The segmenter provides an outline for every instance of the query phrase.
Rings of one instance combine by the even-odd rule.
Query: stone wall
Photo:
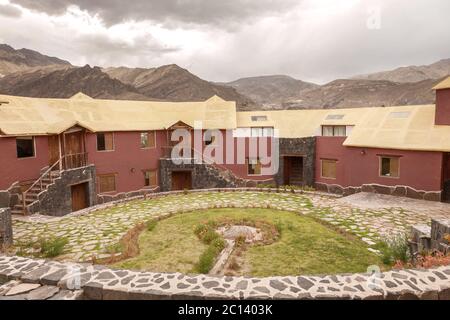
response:
[[[275,179],[278,185],[282,185],[284,179],[283,175],[284,169],[284,162],[283,160],[284,156],[303,156],[303,180],[305,185],[310,186],[314,186],[315,176],[315,137],[310,137],[308,138],[279,138],[279,152],[280,156],[279,163],[279,168],[278,172],[275,177]]]
[[[450,219],[432,219],[431,226],[425,225],[416,225],[411,228],[411,235],[409,244],[410,246],[411,253],[413,256],[418,253],[425,251],[439,251],[445,254],[450,254],[450,232]]]
[[[192,174],[192,189],[228,188],[245,187],[256,187],[258,180],[249,180],[240,178],[234,175],[230,170],[226,170],[216,167],[215,165],[203,163],[195,163],[191,158],[189,163],[180,164],[176,164],[170,159],[160,159],[160,187],[163,192],[171,190],[172,184],[172,171],[190,171]],[[274,181],[264,181],[264,183],[269,183]]]
[[[13,241],[13,233],[11,215],[10,208],[0,208],[0,251],[4,246],[8,246],[12,245]]]
[[[19,203],[19,196],[21,193],[20,187],[18,182],[15,182],[9,189],[5,190],[0,190],[0,208],[4,208],[7,207],[13,208],[15,205]]]
[[[97,197],[97,203],[100,204],[115,202],[120,201],[125,201],[131,199],[144,198],[151,194],[155,193],[159,190],[159,186],[155,188],[149,189],[144,189],[123,193],[119,193],[114,195],[102,194],[98,194]]]
[[[315,188],[320,191],[330,193],[346,196],[357,193],[362,192],[376,193],[381,194],[412,198],[415,199],[433,201],[441,201],[441,191],[430,192],[417,190],[407,186],[388,186],[376,184],[365,184],[360,187],[344,187],[335,184],[315,183]]]
[[[440,300],[450,300],[450,265],[433,269],[411,270],[395,270],[381,273],[310,276],[277,276],[262,278],[197,275],[186,275],[178,273],[160,273],[110,269],[104,266],[84,264],[65,263],[0,255],[0,299],[4,297],[11,299],[27,299],[29,295],[43,299],[80,299],[97,300],[126,299],[149,300],[176,299],[311,299],[362,300],[413,300],[417,299]],[[24,283],[26,288],[24,293]]]
[[[94,206],[97,202],[96,187],[95,182],[96,176],[95,165],[90,165],[90,166],[74,169],[62,171],[60,178],[55,179],[53,184],[49,185],[47,189],[39,194],[37,201],[30,205],[29,210],[30,214],[39,212],[40,214],[54,216],[62,216],[72,212],[72,201],[71,186],[83,183],[88,183],[88,193],[87,191],[88,206]]]

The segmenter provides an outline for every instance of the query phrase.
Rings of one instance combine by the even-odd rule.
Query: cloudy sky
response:
[[[388,69],[403,65],[428,64],[444,58],[450,58],[450,37],[449,0],[214,0],[0,0],[0,43],[6,43],[16,48],[26,47],[50,55],[65,59],[77,65],[151,67],[175,63],[208,80],[219,81],[230,81],[241,77],[274,74],[287,74],[299,79],[322,83],[338,78]]]

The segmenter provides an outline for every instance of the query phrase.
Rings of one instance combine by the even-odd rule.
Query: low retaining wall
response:
[[[0,252],[2,248],[3,247],[12,245],[13,241],[13,234],[11,216],[10,208],[0,208]]]
[[[126,270],[114,270],[103,266],[99,266],[30,259],[19,257],[0,256],[0,282],[5,283],[0,289],[0,299],[2,295],[14,300],[13,292],[19,292],[18,286],[24,283],[35,284],[32,290],[39,290],[42,298],[55,298],[56,294],[63,298],[68,297],[93,300],[128,299],[150,300],[173,299],[340,299],[383,299],[394,300],[415,299],[450,300],[450,266],[426,270],[403,270],[381,273],[314,276],[293,276],[260,278],[238,277],[218,277],[202,275],[186,275],[178,273],[164,273],[138,272]],[[17,298],[26,299],[27,295],[22,292],[17,294]],[[40,297],[38,293],[33,295]]]
[[[360,187],[344,187],[335,184],[315,183],[316,189],[320,191],[346,196],[357,193],[362,192],[376,193],[381,194],[405,197],[422,200],[435,201],[441,201],[441,196],[442,192],[438,191],[428,191],[416,190],[410,187],[406,186],[388,186],[376,184],[365,184]]]
[[[123,193],[119,193],[114,195],[102,194],[98,194],[97,197],[97,203],[100,204],[122,201],[126,201],[130,199],[143,198],[147,197],[150,194],[155,193],[158,189],[159,191],[159,187],[157,187],[153,189],[142,189],[140,190]]]

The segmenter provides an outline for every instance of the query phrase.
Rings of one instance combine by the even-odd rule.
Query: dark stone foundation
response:
[[[340,195],[345,196],[361,192],[365,192],[374,193],[397,196],[405,197],[422,200],[433,201],[441,201],[441,191],[434,191],[419,191],[407,186],[389,186],[374,184],[365,184],[360,187],[343,187],[339,185],[334,184],[316,183],[315,186],[318,191],[326,192]]]

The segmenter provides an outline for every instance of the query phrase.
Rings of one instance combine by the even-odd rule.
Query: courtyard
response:
[[[232,192],[192,192],[121,203],[108,208],[84,214],[74,213],[64,217],[31,216],[27,217],[15,216],[13,222],[15,245],[20,255],[33,256],[33,244],[44,238],[64,238],[66,242],[63,253],[55,259],[79,262],[89,262],[120,254],[120,241],[127,232],[137,225],[151,220],[167,218],[175,214],[215,208],[256,208],[286,211],[314,219],[337,230],[343,231],[359,239],[367,248],[370,253],[377,254],[376,246],[378,242],[394,235],[407,233],[412,225],[430,223],[431,218],[446,217],[450,214],[450,205],[408,199],[400,201],[395,197],[376,195],[359,194],[344,198],[340,198],[318,193],[266,192],[247,191],[236,191]],[[368,202],[363,199],[368,196],[373,198]]]

